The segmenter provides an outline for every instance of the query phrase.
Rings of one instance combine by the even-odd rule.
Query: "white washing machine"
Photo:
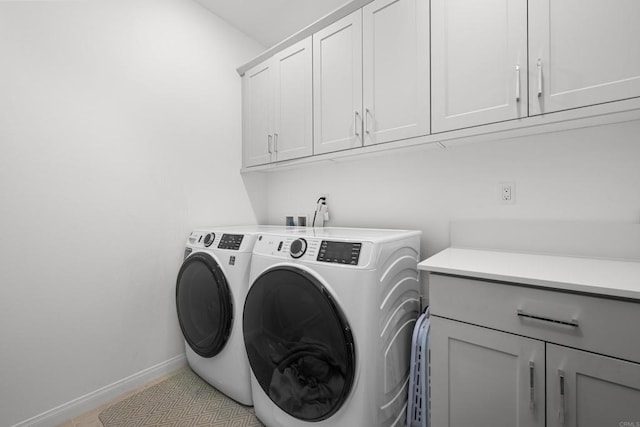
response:
[[[419,231],[326,228],[297,230],[262,234],[255,243],[251,269],[251,285],[246,298],[243,317],[244,341],[251,369],[252,395],[257,416],[267,427],[375,427],[404,426],[406,416],[412,331],[421,308],[417,265],[419,258]]]
[[[203,379],[229,397],[244,405],[252,405],[249,370],[242,334],[242,311],[249,284],[249,274],[253,247],[259,233],[284,229],[284,227],[256,226],[210,228],[195,230],[189,235],[185,250],[185,258],[178,274],[176,288],[176,303],[179,322],[185,340],[186,356],[189,366]]]

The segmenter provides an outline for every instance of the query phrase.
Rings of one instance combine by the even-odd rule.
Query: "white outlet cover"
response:
[[[515,192],[516,188],[514,182],[502,182],[498,184],[497,192],[498,202],[501,204],[515,204]],[[509,194],[509,198],[504,198],[505,194]]]

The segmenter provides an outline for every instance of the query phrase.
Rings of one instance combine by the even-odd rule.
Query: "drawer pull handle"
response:
[[[530,395],[530,399],[529,406],[531,410],[535,410],[535,399],[534,397],[535,393],[534,378],[535,374],[534,369],[535,371],[535,365],[533,361],[529,361],[529,373]]]
[[[559,419],[560,425],[565,425],[565,376],[563,370],[558,370],[559,379],[560,393],[560,398]]]
[[[576,319],[569,320],[565,320],[555,319],[547,317],[544,317],[528,313],[527,313],[519,309],[517,311],[517,315],[521,317],[533,319],[558,324],[574,327],[579,327],[579,323]]]

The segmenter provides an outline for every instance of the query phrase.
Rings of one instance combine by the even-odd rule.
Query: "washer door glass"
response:
[[[221,351],[229,336],[232,324],[232,306],[230,290],[226,279],[217,262],[210,256],[204,253],[195,253],[185,260],[178,275],[176,289],[176,301],[179,323],[186,341],[191,348],[199,355],[206,358],[213,357]]]
[[[292,416],[301,420],[316,421],[327,419],[337,411],[348,397],[353,381],[355,369],[354,345],[350,329],[343,315],[329,293],[319,281],[306,271],[293,267],[277,267],[263,273],[253,283],[246,298],[243,319],[244,339],[249,361],[255,377],[266,394],[281,409]]]

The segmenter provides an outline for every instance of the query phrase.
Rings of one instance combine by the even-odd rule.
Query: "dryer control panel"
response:
[[[240,234],[223,234],[218,245],[218,249],[222,249],[239,250],[244,236]]]
[[[199,248],[212,250],[219,249],[243,252],[251,252],[253,242],[255,236],[231,233],[225,233],[220,231],[204,230],[195,230],[190,233],[187,243],[187,246],[193,248]]]

